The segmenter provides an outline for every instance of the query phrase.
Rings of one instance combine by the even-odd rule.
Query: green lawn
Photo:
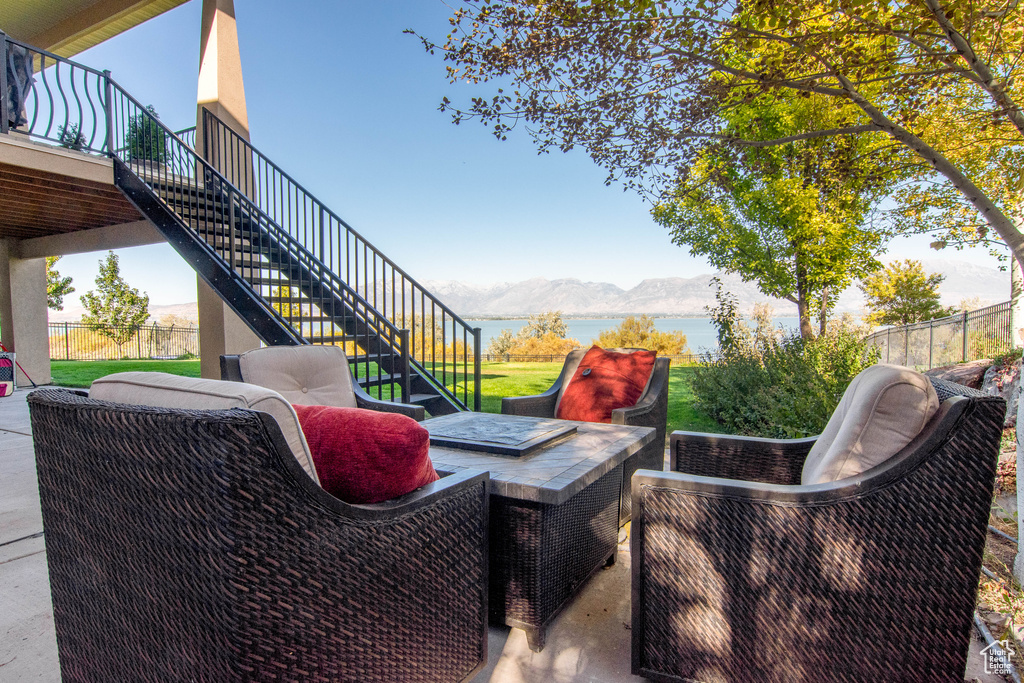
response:
[[[555,381],[563,363],[511,363],[483,362],[481,366],[482,408],[483,412],[500,413],[501,398],[507,396],[524,396],[543,392]],[[117,372],[136,371],[158,371],[198,378],[200,371],[199,360],[135,360],[130,361],[53,361],[51,365],[53,384],[66,387],[87,388],[94,379]],[[670,371],[668,419],[668,430],[718,431],[716,422],[694,412],[688,378],[693,371],[692,367],[673,367]]]
[[[129,360],[127,361],[51,361],[52,381],[54,385],[78,388],[88,388],[95,379],[112,373],[134,371],[158,371],[183,376],[200,377],[200,360]]]

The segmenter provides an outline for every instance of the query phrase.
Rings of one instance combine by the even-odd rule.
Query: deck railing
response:
[[[103,154],[107,152],[108,135],[106,109],[106,84],[110,74],[71,61],[13,39],[0,32],[0,58],[5,68],[0,68],[0,134],[11,133],[52,142],[69,149]]]

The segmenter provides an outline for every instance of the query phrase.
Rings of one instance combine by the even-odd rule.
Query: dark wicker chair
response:
[[[297,347],[285,347],[291,352],[296,352],[303,355],[284,359],[293,366],[285,369],[295,377],[300,377],[304,374],[319,375],[318,371],[309,367],[316,363],[330,362],[334,367],[329,368],[328,378],[337,369],[340,386],[344,381],[344,392],[351,392],[353,399],[352,406],[376,411],[402,414],[421,422],[425,417],[425,409],[421,406],[380,400],[371,396],[353,380],[348,360],[341,347],[330,346],[309,345]],[[280,380],[267,383],[244,377],[239,355],[221,355],[220,360],[221,380],[254,383],[277,391],[292,403],[308,405],[345,405],[324,396],[322,390],[317,401],[310,401],[293,387],[285,386]],[[266,347],[253,351],[264,355],[279,347]]]
[[[634,426],[645,426],[657,429],[657,439],[624,463],[623,481],[620,498],[620,526],[631,520],[630,479],[637,469],[663,470],[664,466],[670,358],[657,358],[648,386],[635,406],[613,410],[611,423]],[[587,349],[578,349],[568,353],[561,372],[551,387],[542,394],[522,397],[506,397],[502,399],[501,414],[554,418],[563,387],[575,373]],[[641,350],[632,348],[618,348],[609,350],[623,352]]]
[[[955,384],[932,380],[942,405],[921,433],[891,459],[859,475],[828,484],[799,486],[801,465],[814,439],[790,442],[674,432],[670,440],[675,467],[685,473],[638,472],[632,481],[635,510],[632,531],[632,671],[655,680],[802,682],[963,681],[1005,407],[1004,401]]]
[[[277,424],[269,415],[241,409],[192,411],[124,405],[93,400],[66,390],[42,389],[29,396],[62,681],[458,681],[472,677],[487,661],[487,473],[454,474],[396,500],[365,506],[346,505],[316,486],[291,454]]]

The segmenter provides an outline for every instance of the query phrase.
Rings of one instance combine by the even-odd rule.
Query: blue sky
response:
[[[670,243],[667,232],[651,220],[648,206],[635,194],[602,184],[606,173],[581,152],[538,155],[525,130],[517,130],[503,143],[477,122],[456,126],[436,108],[444,95],[457,103],[469,100],[470,88],[448,84],[440,57],[427,55],[417,38],[402,32],[410,27],[440,41],[447,33],[450,10],[441,0],[383,0],[379,2],[235,0],[252,142],[415,278],[487,284],[539,277],[611,282],[627,289],[648,278],[692,277],[712,270],[707,262]],[[172,130],[194,126],[201,0],[195,0],[75,57],[79,62],[112,72],[114,78],[143,103],[153,105]],[[167,245],[120,250],[121,271],[131,285],[150,294],[153,306],[195,301],[195,273]],[[984,251],[935,253],[922,237],[893,244],[890,257],[966,260],[995,268],[997,262]],[[65,256],[58,270],[73,277],[78,290],[65,304],[76,307],[78,295],[92,288],[102,253]]]

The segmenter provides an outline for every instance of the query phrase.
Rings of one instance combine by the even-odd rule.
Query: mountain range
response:
[[[689,278],[664,278],[648,279],[627,290],[606,282],[585,282],[572,278],[549,280],[541,277],[518,282],[487,285],[474,285],[452,280],[423,282],[424,286],[463,318],[501,317],[518,318],[541,312],[557,310],[567,316],[586,317],[617,317],[633,314],[674,317],[706,315],[705,307],[715,305],[712,274],[703,274]],[[980,306],[1009,300],[1009,274],[997,269],[960,261],[922,261],[926,272],[941,272],[946,278],[939,288],[943,305],[956,305],[965,299],[977,299]],[[790,302],[766,297],[751,283],[744,283],[737,275],[718,274],[724,287],[736,296],[740,311],[747,313],[758,303],[770,303],[778,316],[796,316],[796,306]],[[196,303],[192,302],[165,306],[150,306],[154,321],[171,314],[187,320],[197,321]],[[862,313],[864,305],[863,295],[857,287],[851,287],[839,297],[836,312]],[[69,306],[63,311],[50,311],[50,322],[79,320],[84,311],[81,306]]]
[[[426,281],[423,285],[463,317],[522,317],[542,311],[560,310],[564,315],[590,317],[615,317],[632,314],[675,317],[706,315],[705,307],[715,305],[712,274],[703,274],[690,278],[665,278],[649,279],[628,290],[603,282],[586,282],[576,279],[555,279],[535,278],[520,282],[478,286],[455,281]],[[966,299],[978,299],[979,306],[1009,300],[1009,273],[960,261],[923,261],[926,272],[941,272],[946,278],[939,288],[943,305],[955,305]],[[764,296],[753,283],[745,283],[737,275],[717,274],[724,288],[736,297],[740,311],[747,313],[758,303],[769,303],[777,315],[796,316],[796,305],[789,302]],[[863,293],[854,285],[841,294],[836,307],[837,312],[860,313],[864,307]]]

